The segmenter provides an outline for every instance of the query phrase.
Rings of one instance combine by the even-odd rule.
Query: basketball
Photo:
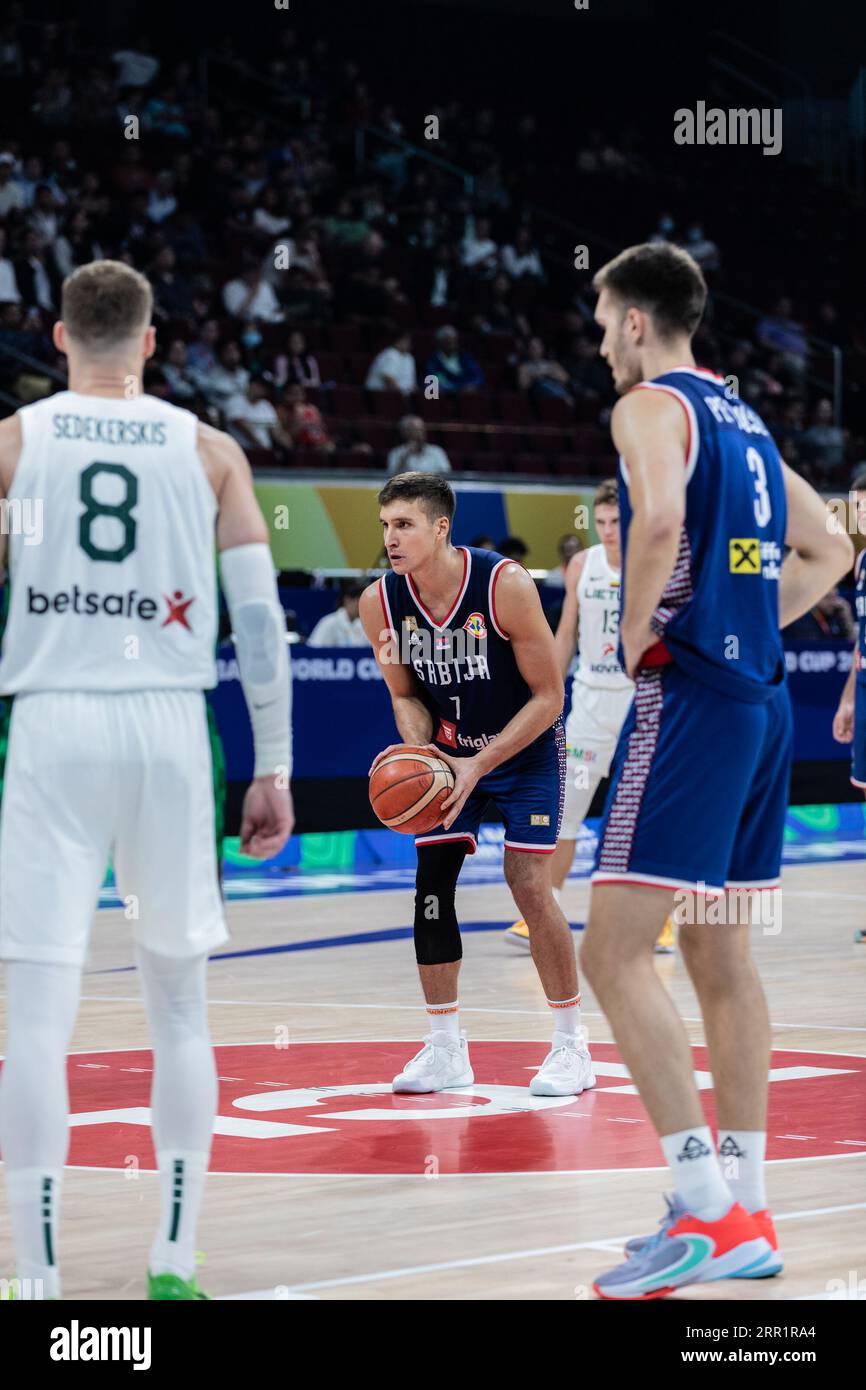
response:
[[[418,747],[404,746],[380,761],[371,773],[369,796],[374,811],[382,824],[403,834],[425,834],[439,824],[442,818],[441,805],[454,788],[454,777],[450,768],[443,760]]]

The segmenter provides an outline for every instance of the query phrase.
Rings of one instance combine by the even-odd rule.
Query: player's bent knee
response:
[[[462,957],[462,942],[457,920],[455,903],[457,879],[467,852],[465,842],[447,842],[449,843],[419,847],[415,897],[414,938],[417,964],[422,965],[444,964],[459,961]]]

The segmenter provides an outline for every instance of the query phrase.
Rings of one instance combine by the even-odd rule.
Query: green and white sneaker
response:
[[[148,1270],[147,1279],[148,1290],[147,1295],[148,1301],[211,1300],[211,1296],[200,1288],[195,1277],[184,1279],[172,1273],[152,1274]]]

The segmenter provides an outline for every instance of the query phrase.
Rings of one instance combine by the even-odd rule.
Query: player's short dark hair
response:
[[[861,490],[866,491],[866,465],[861,465],[855,472],[851,484],[850,490],[855,492]]]
[[[594,508],[600,505],[606,505],[619,506],[619,497],[617,484],[615,480],[611,479],[607,479],[600,484],[593,497],[593,506]]]
[[[593,288],[599,293],[605,289],[627,308],[634,307],[650,314],[660,338],[668,338],[683,332],[691,336],[700,322],[707,297],[707,287],[701,268],[685,250],[666,242],[637,245],[626,249],[600,269],[593,278]]]
[[[124,263],[105,259],[78,266],[65,280],[62,287],[61,319],[70,338],[92,352],[107,352],[149,326],[152,310],[152,291],[149,283],[144,276]]]
[[[448,517],[450,527],[456,507],[455,493],[449,483],[442,476],[416,471],[408,471],[389,479],[378,495],[378,504],[382,506],[401,501],[418,501],[431,523],[437,518],[444,515]]]

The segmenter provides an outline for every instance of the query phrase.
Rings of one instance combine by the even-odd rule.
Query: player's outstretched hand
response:
[[[482,769],[478,767],[476,757],[464,757],[456,758],[437,748],[437,756],[451,768],[455,778],[455,785],[449,797],[441,803],[441,809],[448,812],[441,823],[445,831],[450,828],[462,810],[467,799],[482,774]]]
[[[853,741],[854,721],[854,700],[842,700],[833,719],[832,731],[834,739],[841,743],[849,743]]]
[[[295,819],[291,794],[288,789],[277,787],[273,776],[256,778],[248,787],[243,803],[239,851],[256,858],[266,859],[274,856],[284,846],[292,831]]]

